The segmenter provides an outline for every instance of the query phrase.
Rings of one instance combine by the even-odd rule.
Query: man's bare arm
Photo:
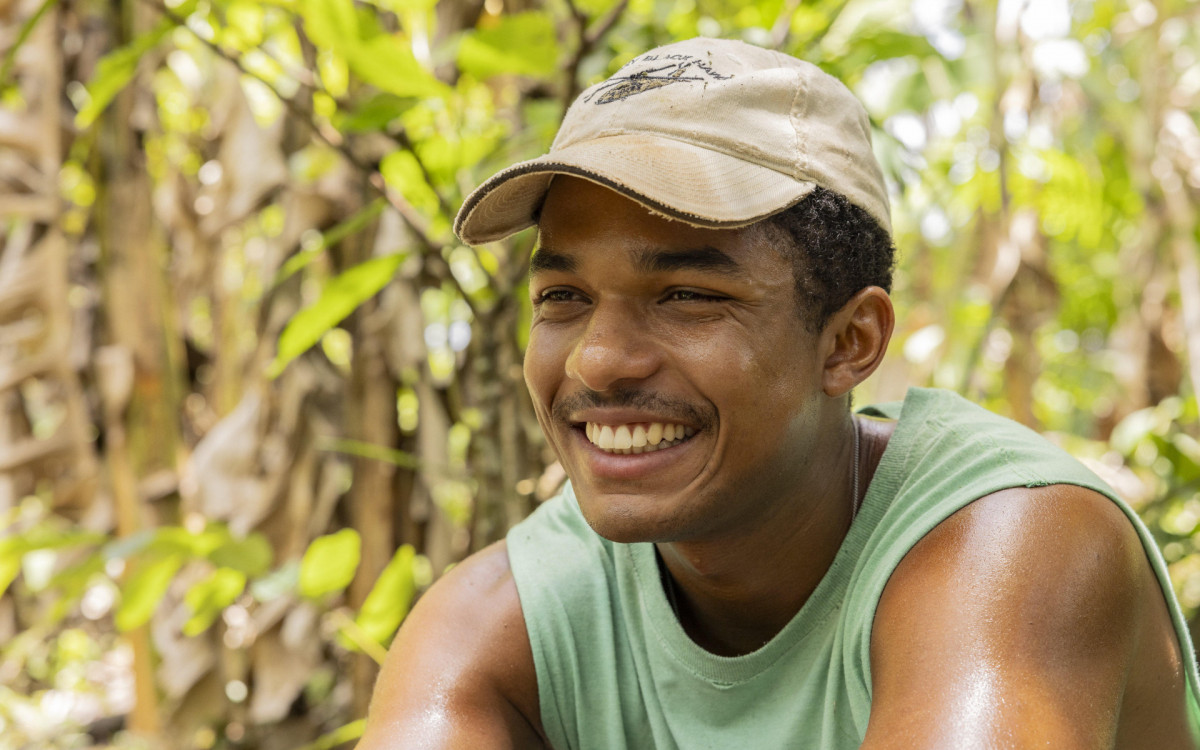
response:
[[[914,547],[894,573],[879,604],[871,641],[873,707],[863,750],[1055,747],[1061,750],[1112,748],[1192,748],[1186,725],[1181,658],[1164,600],[1134,529],[1116,506],[1092,491],[1069,486],[1008,490],[983,498],[947,520]]]
[[[398,633],[376,685],[366,729],[358,750],[470,748],[498,750],[545,747],[541,735],[536,680],[531,649],[504,541],[491,546],[458,565],[423,596]]]

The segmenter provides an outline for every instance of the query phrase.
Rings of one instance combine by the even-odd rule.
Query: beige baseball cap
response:
[[[890,208],[883,176],[871,148],[868,117],[862,105],[842,83],[808,62],[734,40],[697,38],[654,49],[633,59],[607,80],[586,89],[570,107],[548,154],[502,170],[467,197],[455,220],[454,231],[465,243],[478,244],[498,240],[534,224],[554,174],[574,174],[611,188],[665,216],[705,228],[739,227],[755,223],[795,204],[819,186],[839,193],[866,211],[890,234]]]

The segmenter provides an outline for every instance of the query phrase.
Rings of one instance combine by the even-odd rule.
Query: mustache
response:
[[[711,410],[703,410],[688,402],[663,396],[657,393],[629,387],[619,387],[603,393],[589,390],[578,391],[556,402],[551,409],[552,416],[559,422],[570,423],[572,413],[591,408],[628,408],[652,412],[657,415],[701,429],[710,426],[714,420]]]

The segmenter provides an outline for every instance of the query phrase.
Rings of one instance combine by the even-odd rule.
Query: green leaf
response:
[[[254,581],[250,585],[252,595],[260,602],[268,602],[293,593],[297,590],[299,577],[299,562],[295,560],[290,560],[277,569]]]
[[[23,554],[14,549],[8,548],[4,546],[0,542],[0,596],[4,593],[16,578],[21,570]]]
[[[4,543],[20,550],[20,554],[36,550],[47,549],[60,549],[72,547],[78,547],[101,544],[106,538],[103,534],[66,528],[59,528],[49,525],[39,525],[23,532],[18,536],[5,538]]]
[[[367,0],[372,4],[384,10],[397,15],[403,19],[405,14],[409,14],[427,12],[435,7],[437,0]]]
[[[244,590],[246,585],[246,576],[242,571],[229,568],[218,568],[210,577],[192,586],[185,596],[185,602],[194,614],[183,627],[183,634],[190,637],[200,634],[210,627],[222,610],[231,605]]]
[[[310,544],[301,561],[299,587],[301,594],[310,598],[317,598],[344,589],[352,580],[360,562],[361,540],[358,533],[352,529],[344,529],[335,533],[317,538]]]
[[[358,719],[342,726],[320,737],[310,744],[304,746],[299,750],[333,750],[348,742],[361,738],[365,730],[365,719]]]
[[[380,35],[361,43],[361,47],[353,47],[346,51],[347,64],[360,78],[384,91],[403,97],[443,97],[450,93],[449,87],[437,80],[417,62],[406,40],[400,36]]]
[[[437,195],[425,179],[424,175],[414,155],[408,151],[392,151],[380,162],[380,172],[387,184],[401,193],[409,203],[428,216],[436,212],[438,205]]]
[[[418,151],[422,163],[429,172],[432,179],[443,184],[454,184],[455,176],[464,168],[473,169],[494,152],[499,142],[507,136],[505,129],[501,126],[477,134],[437,132],[421,140]],[[560,112],[556,108],[555,121],[556,126]]]
[[[402,468],[414,469],[439,470],[423,462],[414,454],[378,444],[348,439],[323,439],[318,442],[318,450],[324,450],[386,462]]]
[[[888,30],[882,30],[855,37],[852,42],[828,51],[828,58],[821,63],[824,69],[850,86],[855,86],[871,63],[881,60],[905,57],[941,59],[939,54],[924,36]],[[912,109],[924,109],[930,103],[932,96],[929,80],[921,74],[914,74],[898,84],[898,90],[893,92],[890,98],[893,106]]]
[[[213,523],[197,534],[181,526],[163,526],[154,530],[152,540],[145,548],[150,551],[162,555],[178,554],[186,558],[193,557],[206,557],[233,537],[225,525]]]
[[[319,242],[316,246],[301,251],[289,259],[276,275],[272,285],[278,285],[295,273],[308,265],[330,247],[363,229],[380,214],[386,203],[385,199],[379,197],[322,234]]]
[[[262,44],[265,13],[265,8],[262,3],[243,0],[235,0],[227,5],[226,12],[226,21],[229,38],[236,42],[239,49],[245,50]]]
[[[143,34],[124,46],[110,52],[97,63],[94,75],[86,87],[90,99],[76,115],[75,126],[80,129],[88,128],[103,112],[116,95],[129,84],[136,72],[137,65],[143,55],[158,45],[178,24],[166,18],[153,29]],[[175,13],[185,17],[192,9],[179,8]]]
[[[0,86],[4,85],[7,81],[11,72],[17,53],[26,41],[32,31],[48,11],[58,4],[59,0],[44,0],[37,10],[25,20],[17,34],[15,39],[6,51],[0,69]]]
[[[298,5],[309,37],[320,47],[342,48],[349,42],[358,38],[358,19],[353,3],[349,0],[304,0]]]
[[[230,539],[208,554],[208,558],[217,565],[238,571],[248,576],[256,577],[262,575],[269,569],[273,559],[273,552],[269,541],[260,533],[253,533],[242,539]]]
[[[576,0],[575,7],[584,14],[589,16],[596,17],[609,13],[616,5],[619,0]]]
[[[855,40],[854,46],[861,59],[872,61],[909,56],[923,57],[941,56],[923,35],[884,30]]]
[[[370,98],[350,112],[338,111],[334,117],[334,123],[338,130],[345,133],[374,132],[384,130],[387,126],[405,113],[413,104],[416,99],[400,97],[390,93],[381,93]]]
[[[366,82],[384,91],[403,97],[447,96],[451,89],[438,80],[416,60],[406,39],[400,35],[390,35],[371,28],[363,28],[352,0],[303,0],[300,5],[306,31],[318,46],[329,47],[341,55],[350,69]]]
[[[406,252],[372,259],[353,267],[328,282],[317,302],[296,314],[289,322],[280,336],[277,355],[269,369],[269,376],[273,378],[279,375],[291,361],[312,347],[328,331],[348,316],[360,305],[379,291],[391,280],[400,264],[408,257]]]
[[[785,51],[795,55],[804,55],[804,48],[811,40],[819,38],[829,26],[831,19],[825,10],[803,3],[793,14],[790,20],[790,31],[793,42],[792,48]]]
[[[51,622],[60,622],[73,611],[86,591],[94,582],[96,577],[104,572],[104,561],[102,555],[98,550],[85,556],[80,560],[55,572],[46,588],[54,591],[56,595],[48,613]]]
[[[119,631],[129,631],[147,623],[165,595],[171,581],[185,560],[179,555],[170,555],[140,565],[122,587],[122,601],[115,615],[115,623]]]
[[[406,544],[401,546],[376,582],[363,604],[356,621],[362,630],[377,642],[383,644],[393,635],[408,612],[416,589],[413,564],[416,550],[410,545]]]
[[[39,525],[23,532],[19,535],[0,538],[0,596],[4,593],[20,573],[25,555],[33,551],[47,549],[58,549],[98,545],[104,541],[104,535],[91,532],[60,529],[44,525]]]
[[[475,30],[463,38],[458,51],[458,61],[460,68],[480,78],[503,74],[514,74],[547,77],[557,72],[560,55],[553,22],[546,12],[531,11],[502,17],[496,25],[489,28]]]
[[[1113,430],[1109,442],[1114,449],[1126,456],[1132,456],[1140,443],[1151,437],[1154,432],[1162,430],[1164,420],[1154,407],[1147,407],[1131,413],[1119,422]]]
[[[114,540],[105,545],[102,550],[103,559],[107,561],[117,559],[127,559],[142,551],[155,541],[156,537],[155,530],[151,529],[144,529],[128,536]]]

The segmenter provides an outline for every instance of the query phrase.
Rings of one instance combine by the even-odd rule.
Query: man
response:
[[[1160,557],[1141,522],[1094,475],[1032,433],[943,392],[913,389],[903,403],[851,413],[849,392],[879,365],[892,330],[890,217],[884,182],[871,152],[866,114],[845,87],[809,64],[736,42],[696,39],[651,51],[580,95],[548,155],[500,172],[466,200],[455,229],[466,242],[487,242],[537,223],[540,240],[529,274],[534,313],[524,371],[540,424],[571,482],[501,542],[464,561],[428,592],[397,635],[375,696],[362,748],[1057,748],[1196,748],[1197,676],[1191,644]]]

